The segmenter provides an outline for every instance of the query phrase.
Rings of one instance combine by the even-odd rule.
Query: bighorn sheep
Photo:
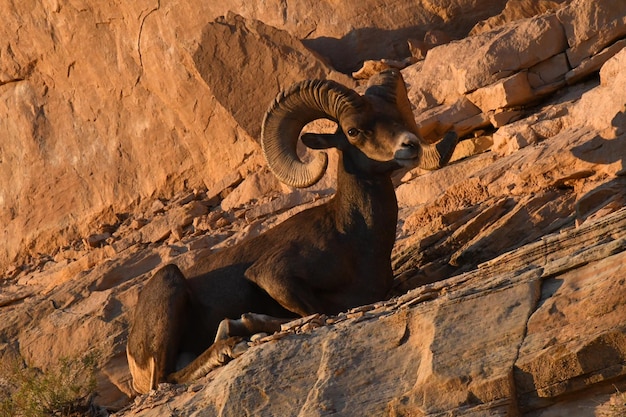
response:
[[[340,154],[336,193],[328,203],[301,212],[257,237],[210,255],[187,272],[187,280],[176,266],[169,265],[156,272],[140,293],[128,339],[127,356],[135,390],[144,394],[161,381],[184,382],[198,377],[235,356],[239,337],[262,331],[273,331],[290,318],[318,313],[335,314],[353,307],[381,300],[388,294],[393,278],[390,258],[395,239],[398,208],[390,173],[400,168],[418,166],[427,169],[436,169],[447,163],[457,143],[457,135],[451,132],[436,144],[425,144],[420,141],[402,77],[396,69],[372,77],[363,96],[339,83],[327,80],[304,81],[296,84],[275,99],[264,118],[262,129],[262,148],[272,172],[284,183],[297,187],[310,187],[323,176],[327,166],[327,155],[321,152],[316,159],[304,163],[297,155],[296,146],[303,127],[315,119],[326,118],[339,123],[335,134],[303,134],[300,140],[311,149],[337,148]]]

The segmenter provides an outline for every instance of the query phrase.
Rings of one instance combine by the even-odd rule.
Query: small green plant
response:
[[[80,359],[72,359],[64,358],[55,366],[44,372],[34,367],[25,365],[22,360],[17,360],[11,365],[6,365],[0,371],[0,379],[3,383],[0,389],[0,417],[33,417],[54,416],[63,417],[93,415],[92,401],[96,386],[96,372],[97,354],[90,354]]]

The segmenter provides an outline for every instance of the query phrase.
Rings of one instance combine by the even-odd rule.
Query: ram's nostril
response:
[[[395,143],[398,143],[398,148],[407,151],[413,151],[419,148],[419,143],[418,139],[415,134],[411,133],[407,131],[403,131],[398,137],[398,141]]]
[[[418,144],[412,141],[406,140],[401,143],[401,147],[404,149],[412,150],[417,149]]]

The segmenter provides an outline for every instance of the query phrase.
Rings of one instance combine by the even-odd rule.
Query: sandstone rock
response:
[[[433,29],[426,32],[423,40],[430,48],[448,43],[452,41],[453,39],[447,32],[440,30]]]
[[[493,127],[498,128],[504,125],[508,124],[521,118],[523,113],[519,110],[509,109],[498,109],[488,113],[489,120],[493,126]]]
[[[481,128],[488,128],[490,124],[490,120],[488,114],[480,113],[472,117],[458,122],[454,125],[454,129],[457,133],[461,137],[473,132],[481,132]]]
[[[489,164],[492,160],[491,155],[482,155],[476,158],[471,158],[461,164],[453,164],[447,167],[445,171],[440,170],[429,172],[424,175],[417,177],[417,180],[400,185],[396,189],[396,193],[400,207],[418,207],[424,204],[431,204],[439,198],[446,189],[466,180],[466,176],[479,171]],[[480,201],[484,196],[479,188],[472,184],[467,191],[466,199],[470,201],[476,200]]]
[[[543,86],[551,84],[563,79],[570,68],[568,63],[566,53],[560,53],[529,68],[528,75],[528,80],[532,89],[538,89]]]
[[[573,68],[577,67],[584,59],[596,53],[615,40],[626,35],[626,5],[622,2],[610,0],[593,1],[589,0],[575,0],[557,12],[557,17],[564,27],[569,46],[567,53],[570,64]]]
[[[143,218],[139,218],[137,219],[133,219],[130,225],[130,228],[136,230],[138,230],[150,222],[147,219]]]
[[[424,41],[415,39],[410,39],[406,42],[408,42],[409,51],[412,57],[416,58],[418,61],[423,60],[426,56],[427,52],[430,48]]]
[[[458,0],[444,4],[434,3],[430,0],[421,0],[417,3],[410,1],[399,1],[391,4],[380,0],[358,1],[352,0],[339,3],[326,1],[292,1],[278,2],[271,5],[261,5],[240,0],[227,0],[222,2],[194,4],[177,8],[189,13],[188,8],[195,8],[208,22],[233,10],[250,20],[260,20],[271,26],[283,28],[297,38],[302,39],[308,47],[329,58],[333,67],[345,73],[349,73],[356,70],[364,60],[388,58],[393,59],[401,59],[408,56],[406,39],[410,37],[422,37],[426,31],[440,29],[445,31],[455,38],[463,37],[475,23],[500,12],[507,0],[495,0],[483,1],[477,8],[475,0]]]
[[[218,237],[212,236],[202,236],[201,238],[194,239],[187,243],[187,247],[190,251],[194,251],[202,249],[212,248],[213,246],[221,241]]]
[[[566,118],[569,123],[585,124],[596,128],[608,138],[623,134],[624,130],[624,114],[626,110],[623,105],[626,101],[624,96],[626,81],[624,73],[622,69],[626,62],[626,48],[622,50],[606,62],[600,70],[601,85],[597,88],[585,93],[581,99],[570,111],[570,115]]]
[[[561,259],[574,248],[567,242],[585,233],[594,233],[592,227],[583,232],[577,231],[552,235],[540,254],[536,252],[537,245],[522,247],[507,256],[537,260],[524,273],[513,273],[504,259],[480,267],[477,271],[412,291],[396,300],[374,305],[302,334],[270,339],[273,343],[261,343],[205,380],[202,387],[188,391],[161,391],[161,400],[150,404],[150,397],[139,398],[136,416],[146,416],[161,412],[166,407],[215,413],[219,415],[238,414],[254,405],[256,414],[279,413],[283,415],[316,414],[320,411],[349,414],[356,408],[368,415],[390,414],[395,415],[436,415],[461,409],[467,415],[505,415],[531,412],[546,408],[558,410],[566,408],[560,395],[577,393],[587,372],[594,377],[583,384],[597,387],[593,394],[571,395],[564,402],[573,408],[612,394],[612,388],[604,389],[602,384],[625,374],[624,367],[611,365],[624,359],[622,322],[624,286],[612,278],[623,269],[625,244],[615,234],[610,243],[589,243],[586,260],[579,269],[563,263],[559,268],[551,267],[551,259]],[[599,225],[601,229],[616,231],[622,227],[626,212],[622,211]],[[598,268],[612,244],[614,252],[605,268]],[[573,308],[581,298],[589,308],[582,310]],[[278,377],[299,383],[280,385]],[[596,325],[597,331],[587,333],[588,323]],[[400,378],[389,378],[398,369],[402,369]],[[270,401],[258,402],[259,393]],[[535,392],[534,377],[541,388]],[[592,416],[593,407],[583,415]],[[375,380],[376,390],[368,389]],[[544,275],[544,268],[549,269],[551,275]],[[241,376],[233,381],[231,373]],[[610,310],[608,320],[601,319]]]
[[[272,173],[267,168],[260,171],[249,175],[220,203],[223,211],[229,211],[258,200],[276,190],[280,189],[280,183]]]
[[[625,202],[620,192],[620,187],[622,187],[621,181],[614,181],[616,182],[595,189],[587,193],[577,200],[575,207],[577,224],[579,226],[585,222],[588,218],[592,218],[593,214],[611,205],[615,207],[623,207]]]
[[[270,214],[278,214],[284,211],[300,205],[310,203],[314,201],[316,197],[316,193],[297,191],[294,192],[280,195],[269,202],[252,208],[246,211],[245,217],[248,222]]]
[[[625,285],[614,277],[623,275],[623,268],[626,258],[623,252],[609,257],[601,266],[596,263],[558,276],[558,280],[552,278],[545,281],[542,307],[532,315],[528,323],[528,333],[520,349],[520,355],[517,362],[518,370],[514,373],[521,408],[530,408],[564,393],[575,392],[586,386],[586,381],[601,382],[625,373],[623,367],[618,365],[626,359],[626,347],[621,308],[607,309],[607,305],[617,305]],[[580,327],[594,328],[590,335]]]
[[[181,207],[177,207],[163,215],[157,216],[149,223],[139,230],[142,241],[154,243],[166,239],[172,232],[185,227],[191,224],[195,218],[199,217],[207,213],[208,209],[205,205],[197,201],[193,201]]]
[[[524,104],[534,98],[533,92],[528,80],[527,72],[523,71],[501,80],[493,84],[479,89],[467,95],[468,99],[485,113],[495,110]]]
[[[210,189],[208,193],[208,200],[217,205],[219,199],[219,201],[225,198],[231,191],[243,181],[243,177],[239,169],[225,176]]]
[[[515,123],[508,125],[502,127],[495,132],[493,136],[493,151],[501,155],[508,155],[517,151],[534,143],[539,139],[534,130],[530,126],[527,121],[522,121],[519,123]]]
[[[503,8],[506,0],[491,0],[481,3],[479,8],[474,0],[459,0],[443,4],[425,0],[414,2],[395,2],[391,4],[378,0],[368,3],[352,0],[340,3],[326,2],[309,4],[305,2],[289,2],[287,23],[284,18],[277,25],[295,26],[301,38],[307,38],[304,42],[306,46],[329,58],[333,67],[342,72],[349,73],[356,70],[365,59],[402,59],[409,56],[406,38],[422,38],[428,31],[439,30],[446,32],[452,38],[462,38],[475,23],[496,13]],[[315,25],[304,26],[293,20],[299,14],[310,22],[311,10],[315,10],[320,17]],[[334,18],[339,15],[347,17],[338,20]],[[347,49],[354,53],[346,54]]]
[[[233,116],[239,125],[253,138],[258,139],[264,114],[276,95],[293,84],[303,79],[334,78],[345,84],[350,84],[349,79],[341,74],[333,74],[320,59],[303,46],[301,42],[285,31],[274,28],[259,21],[245,19],[230,12],[226,17],[220,18],[203,28],[202,38],[194,58],[197,69],[217,99]],[[232,83],[224,83],[224,74],[237,74]],[[284,54],[282,50],[288,50],[289,54]]]
[[[423,40],[409,39],[408,44],[411,55],[417,59],[421,60],[425,58],[427,51],[436,46],[446,44],[454,39],[446,32],[439,30],[428,30],[424,36]]]
[[[368,60],[364,62],[362,67],[357,71],[352,73],[353,78],[358,79],[368,79],[372,76],[385,70],[391,68],[389,65],[381,60],[379,61],[372,60]]]
[[[255,144],[238,129],[233,119],[214,100],[190,59],[194,48],[188,42],[200,35],[197,21],[203,19],[197,9],[179,21],[185,25],[168,24],[167,5],[159,12],[151,5],[138,5],[126,8],[101,4],[89,4],[56,8],[51,2],[40,6],[37,13],[20,3],[2,5],[3,13],[20,15],[14,26],[7,26],[2,51],[15,51],[11,59],[1,59],[2,70],[22,80],[2,85],[1,113],[6,115],[0,127],[5,134],[0,182],[3,190],[2,220],[6,245],[2,245],[2,263],[17,256],[23,261],[29,252],[48,251],[80,236],[86,236],[102,212],[112,204],[117,212],[124,212],[136,199],[157,194],[168,198],[185,186],[196,188],[206,182],[210,185],[241,162],[243,155],[257,149]],[[232,135],[240,138],[231,146],[205,151],[211,138]]]
[[[501,13],[476,24],[469,33],[470,36],[479,34],[490,31],[505,24],[515,21],[558,10],[563,2],[562,0],[509,0]]]
[[[603,403],[597,406],[595,410],[597,416],[602,417],[609,417],[616,414],[618,415],[626,413],[626,396],[621,392],[617,391],[607,400]]]
[[[542,140],[553,137],[560,133],[563,129],[563,118],[550,118],[545,120],[539,121],[533,124],[532,127],[533,132],[537,135],[538,139]]]
[[[561,25],[555,15],[545,15],[513,23],[488,32],[434,48],[428,54],[419,74],[411,75],[410,67],[405,71],[409,76],[411,87],[428,91],[438,103],[452,102],[462,95],[493,83],[498,80],[512,75],[520,70],[528,68],[564,51],[568,45]]]
[[[99,234],[93,234],[88,237],[87,237],[86,241],[88,246],[93,247],[97,247],[101,245],[104,242],[111,237],[111,233],[103,233]]]
[[[606,48],[595,55],[582,61],[580,65],[565,74],[565,79],[569,84],[573,84],[595,72],[596,72],[601,68],[603,64],[620,51],[626,47],[626,40],[621,40]]]
[[[419,131],[423,138],[429,141],[439,140],[446,132],[454,128],[461,136],[467,132],[485,126],[481,118],[473,119],[480,114],[480,109],[474,105],[471,101],[464,97],[462,97],[453,104],[439,106],[428,110],[416,116],[416,121]],[[456,126],[463,126],[458,128]]]
[[[409,171],[398,188],[400,220],[393,264],[398,275],[393,298],[322,320],[312,321],[256,340],[247,354],[188,388],[162,386],[120,415],[203,414],[301,414],[426,415],[590,415],[618,389],[625,391],[623,286],[624,242],[624,144],[626,128],[623,49],[600,68],[600,85],[593,77],[580,85],[564,86],[564,37],[550,38],[559,31],[552,14],[500,26],[477,36],[430,49],[427,60],[404,70],[417,113],[437,106],[419,117],[430,141],[449,128],[475,137],[460,141],[449,166],[434,172]],[[318,69],[331,74],[323,59],[307,51],[297,39],[321,51],[330,45],[329,59],[347,67],[366,59],[403,58],[408,37],[426,40],[421,31],[442,25],[452,38],[462,37],[480,14],[482,19],[500,10],[504,2],[425,4],[416,11],[415,3],[337,2],[285,2],[266,8],[252,2],[215,2],[59,5],[48,1],[34,8],[14,1],[0,6],[8,17],[0,47],[0,130],[5,133],[0,151],[0,222],[6,225],[0,264],[18,254],[0,283],[0,362],[16,353],[43,370],[61,359],[100,349],[97,402],[117,411],[130,401],[129,375],[124,353],[129,321],[141,287],[157,267],[175,261],[184,272],[212,252],[254,236],[308,206],[326,201],[333,189],[335,152],[330,171],[314,189],[294,192],[257,172],[264,163],[251,132],[262,106],[248,115],[244,110],[260,84],[271,97],[287,78]],[[558,92],[533,108],[483,113],[464,96],[527,69],[533,93]],[[598,26],[590,5],[560,13],[582,40],[568,49],[568,58],[596,54],[622,36],[622,18],[609,19],[605,1],[598,3]],[[90,249],[79,238],[95,233],[110,233],[109,245]],[[255,67],[277,71],[259,84]],[[214,19],[231,8],[245,17]],[[225,199],[234,211],[225,213],[218,205]],[[230,73],[216,75],[210,63]],[[483,153],[498,138],[497,151]],[[248,63],[234,51],[254,57]]]
[[[500,126],[493,136],[494,145],[492,150],[500,155],[507,155],[527,146],[548,138],[553,137],[560,133],[564,128],[566,124],[564,114],[567,110],[565,105],[560,104],[553,107],[546,108],[530,116],[514,122]]]
[[[493,144],[493,140],[492,137],[486,136],[478,136],[478,137],[466,139],[459,142],[452,155],[449,161],[452,163],[456,161],[482,153],[490,150]]]
[[[403,68],[416,62],[416,58],[410,57],[403,60],[393,60],[385,59],[378,61],[372,60],[368,60],[363,63],[363,67],[358,71],[352,73],[353,78],[358,79],[368,79],[374,75],[381,72],[391,68],[403,69]]]
[[[617,152],[622,140],[599,140],[593,131],[580,130],[576,132],[567,129],[532,147],[527,147],[503,158],[496,159],[492,153],[480,155],[414,179],[398,187],[397,194],[401,207],[405,207],[405,221],[394,258],[394,267],[399,274],[417,267],[420,271],[415,274],[415,282],[424,284],[451,275],[450,263],[469,268],[477,262],[487,259],[504,246],[516,247],[512,240],[530,242],[549,230],[555,230],[567,224],[574,224],[576,198],[585,199],[584,195],[595,188],[585,185],[604,175],[597,171],[614,173],[619,169],[621,158],[609,155]],[[513,237],[504,231],[523,228],[523,236]],[[559,180],[570,178],[564,187],[556,188]],[[455,211],[462,214],[456,216],[447,214]],[[619,188],[618,180],[610,181]],[[465,216],[475,215],[474,220]]]

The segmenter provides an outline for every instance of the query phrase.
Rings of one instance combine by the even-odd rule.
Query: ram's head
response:
[[[312,121],[323,118],[329,119],[339,124],[336,134],[302,134],[302,142],[310,148],[321,149],[336,147],[344,152],[356,150],[366,158],[361,158],[365,167],[382,171],[417,166],[429,170],[440,168],[447,163],[458,141],[457,135],[452,131],[435,144],[426,144],[420,138],[410,105],[402,76],[398,70],[389,70],[372,77],[364,95],[331,80],[311,80],[298,83],[279,95],[272,104],[264,119],[262,129],[262,147],[270,168],[282,182],[295,187],[307,187],[316,183],[325,174],[328,159],[326,153],[321,152],[312,161],[302,162],[297,153],[297,144],[304,126]]]

